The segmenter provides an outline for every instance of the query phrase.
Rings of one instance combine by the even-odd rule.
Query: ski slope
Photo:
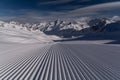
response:
[[[55,43],[45,44],[41,44],[35,43],[37,44],[31,44],[5,43],[0,43],[0,80],[120,80],[120,65],[119,61],[120,57],[120,46],[105,45],[93,44],[79,44],[81,43],[76,44],[68,42],[64,42],[62,43]]]

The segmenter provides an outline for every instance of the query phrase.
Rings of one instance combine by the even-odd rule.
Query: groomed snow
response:
[[[0,80],[120,80],[120,65],[119,61],[120,57],[120,47],[118,46],[112,46],[93,44],[77,44],[65,43],[47,44],[7,44],[3,43],[2,45],[0,42]]]

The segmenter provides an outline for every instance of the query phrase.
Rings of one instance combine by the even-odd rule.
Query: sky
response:
[[[65,19],[69,18],[73,18],[85,16],[100,16],[119,15],[120,8],[120,0],[0,0],[0,19],[7,20],[11,19],[23,21],[30,21],[35,20],[33,21],[45,20],[61,18]],[[115,10],[114,12],[112,11]]]

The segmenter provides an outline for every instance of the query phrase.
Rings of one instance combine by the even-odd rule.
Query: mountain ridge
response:
[[[84,34],[88,33],[89,35],[89,33],[104,32],[105,29],[108,28],[109,24],[113,24],[114,22],[114,24],[120,21],[120,17],[118,16],[114,16],[111,18],[98,18],[92,19],[88,18],[84,17],[86,18],[82,18],[72,21],[68,21],[58,20],[60,19],[53,21],[48,21],[48,22],[46,21],[38,23],[22,23],[14,21],[5,22],[1,21],[0,24],[1,26],[5,26],[2,24],[6,23],[9,25],[7,26],[12,25],[13,25],[14,28],[14,24],[15,25],[22,27],[25,27],[27,30],[32,31],[32,30],[35,31],[39,31],[45,33],[47,35],[54,35],[65,38],[76,37],[77,37]]]

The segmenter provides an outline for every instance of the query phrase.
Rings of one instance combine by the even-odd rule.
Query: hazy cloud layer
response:
[[[39,5],[53,5],[56,4],[54,5],[59,4],[67,3],[73,1],[75,0],[73,0],[54,0],[56,1],[52,1],[40,2]]]
[[[29,2],[26,0],[21,0],[21,2],[14,0],[4,0],[3,3],[1,0],[0,5],[0,11],[1,9],[0,18],[2,20],[17,20],[21,21],[37,22],[44,20],[54,20],[59,18],[62,19],[69,19],[69,20],[81,17],[107,17],[116,15],[120,15],[120,2],[111,2],[112,0],[104,0],[100,1],[96,0],[43,0],[45,1],[39,0],[30,0],[30,2]],[[115,1],[119,1],[120,0],[113,0]],[[110,3],[103,3],[105,2],[109,2]],[[14,5],[13,6],[13,1],[14,1]],[[5,4],[7,5],[2,5]],[[103,4],[100,4],[101,3]]]

